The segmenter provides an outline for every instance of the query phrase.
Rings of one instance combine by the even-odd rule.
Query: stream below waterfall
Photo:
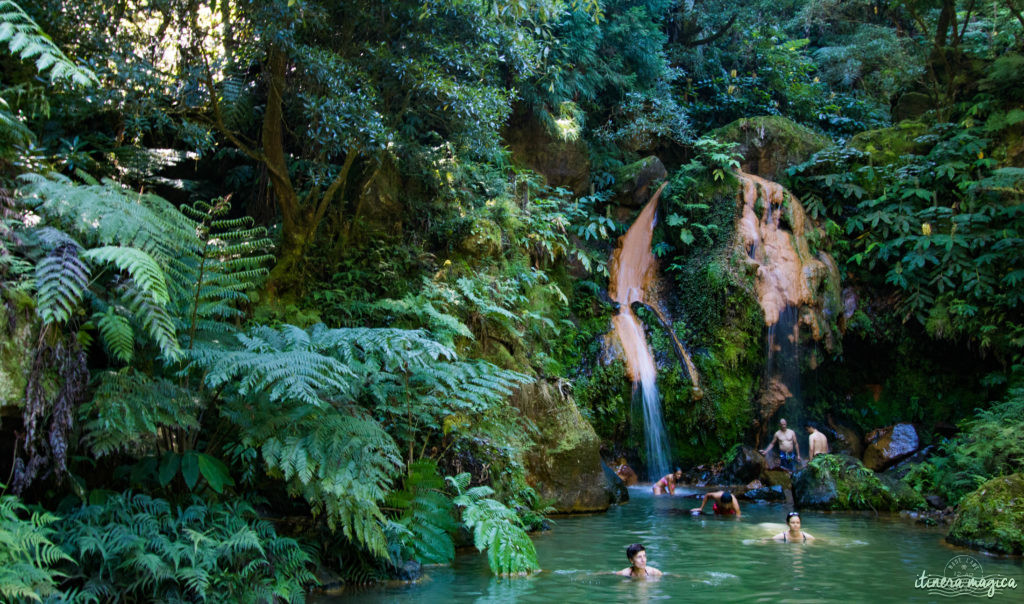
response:
[[[783,530],[785,514],[791,509],[781,504],[742,503],[742,519],[688,515],[689,508],[699,506],[698,490],[681,488],[674,496],[652,496],[649,485],[630,488],[630,501],[603,514],[554,518],[553,529],[533,535],[542,571],[525,579],[491,577],[485,556],[472,549],[461,551],[451,566],[425,568],[421,581],[355,589],[339,595],[318,597],[317,602],[601,602],[630,602],[656,600],[696,602],[931,602],[949,599],[914,586],[922,572],[939,577],[953,573],[945,568],[955,556],[969,556],[980,563],[984,574],[1013,578],[1017,585],[985,601],[1020,602],[1024,592],[1024,570],[1020,559],[990,557],[944,543],[945,529],[923,527],[893,515],[802,511],[803,529],[818,539],[810,544],[782,544],[765,539]],[[635,541],[646,545],[649,564],[668,574],[659,580],[635,580],[604,573],[628,567],[624,548]]]

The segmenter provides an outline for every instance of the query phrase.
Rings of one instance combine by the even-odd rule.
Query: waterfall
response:
[[[799,361],[800,357],[799,343],[801,324],[801,310],[815,306],[814,282],[820,279],[831,259],[823,254],[815,258],[808,248],[804,232],[806,220],[802,206],[778,184],[740,171],[738,175],[743,187],[743,211],[738,223],[740,234],[750,262],[757,266],[756,281],[757,296],[765,316],[766,330],[766,354],[764,387],[760,397],[762,420],[766,421],[782,408],[789,425],[795,429],[803,423]],[[779,224],[784,216],[790,222],[788,231]],[[815,329],[818,321],[812,319],[810,326]],[[817,339],[818,334],[812,333],[812,338]],[[762,426],[770,433],[772,428]]]
[[[653,481],[669,472],[669,443],[662,416],[661,404],[656,385],[656,365],[641,324],[632,309],[633,302],[644,302],[646,289],[653,283],[656,272],[656,262],[650,248],[658,199],[665,186],[663,183],[628,230],[620,239],[619,246],[613,254],[609,267],[610,274],[609,295],[619,306],[619,312],[613,319],[614,330],[621,343],[628,372],[642,399],[648,474]]]

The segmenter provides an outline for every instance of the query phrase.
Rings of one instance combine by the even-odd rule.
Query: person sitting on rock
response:
[[[804,543],[814,540],[813,536],[801,530],[801,519],[798,512],[794,511],[788,513],[786,517],[786,521],[788,529],[774,536],[774,540],[786,543]]]
[[[738,498],[727,491],[707,492],[702,499],[701,507],[691,509],[691,513],[696,514],[702,513],[707,501],[712,500],[712,509],[715,515],[730,515],[741,516],[740,505],[739,507]]]
[[[682,479],[683,474],[681,469],[677,467],[673,473],[665,475],[657,482],[653,485],[653,494],[658,495],[663,494],[667,491],[671,495],[673,494],[678,482]]]
[[[806,429],[809,435],[809,460],[813,460],[816,455],[828,453],[828,444],[826,436],[822,433],[812,424],[807,424]]]
[[[799,449],[799,444],[796,437],[796,433],[787,427],[787,422],[784,418],[780,420],[780,430],[776,431],[770,444],[766,449],[760,451],[761,455],[766,455],[775,445],[778,441],[779,449],[780,467],[785,470],[791,473],[795,470],[795,462],[803,461]]]
[[[627,557],[630,562],[630,566],[614,574],[635,578],[652,577],[660,577],[663,573],[659,570],[655,568],[647,566],[647,559],[645,547],[641,544],[637,543],[628,546],[626,550]]]
[[[638,483],[638,477],[634,471],[629,466],[626,462],[625,458],[620,458],[617,466],[615,470],[616,475],[623,481],[624,485],[628,487]]]

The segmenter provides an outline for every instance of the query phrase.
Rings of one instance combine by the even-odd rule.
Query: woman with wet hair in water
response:
[[[773,537],[774,540],[786,543],[804,543],[814,540],[813,536],[801,530],[801,519],[798,512],[794,511],[788,513],[786,517],[786,521],[788,529]]]
[[[635,578],[652,577],[660,577],[663,573],[659,570],[655,568],[647,566],[646,550],[642,544],[636,543],[628,546],[626,550],[626,555],[630,562],[630,566],[614,574]]]

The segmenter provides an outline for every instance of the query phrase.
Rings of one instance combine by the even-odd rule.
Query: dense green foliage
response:
[[[192,2],[0,0],[0,387],[7,402],[0,431],[12,441],[11,495],[0,498],[0,595],[30,598],[59,592],[84,599],[300,599],[315,559],[353,581],[382,578],[409,561],[450,563],[459,532],[468,529],[496,575],[532,572],[538,563],[526,530],[540,524],[545,505],[530,486],[524,460],[534,428],[508,401],[516,387],[541,377],[572,393],[611,454],[635,455],[643,438],[634,389],[603,339],[615,310],[607,298],[609,253],[633,216],[626,168],[659,157],[670,176],[654,238],[670,326],[639,308],[659,364],[659,383],[676,461],[707,462],[755,435],[756,401],[765,383],[764,321],[749,265],[735,247],[737,157],[721,127],[739,118],[770,116],[771,124],[799,124],[818,153],[788,171],[788,184],[816,222],[810,245],[837,258],[850,308],[829,299],[827,329],[847,336],[828,358],[816,351],[804,402],[808,412],[866,430],[896,421],[917,421],[926,442],[939,439],[939,419],[977,412],[910,477],[918,489],[957,501],[983,480],[1020,471],[1020,392],[1012,388],[1024,364],[1022,233],[1024,18],[1018,2],[794,0],[737,4],[723,0],[514,0],[199,0]],[[869,495],[894,488],[858,475],[864,486],[842,494],[844,506],[885,508]],[[695,391],[666,329],[690,351],[702,384]],[[244,501],[256,501],[261,516],[313,518],[300,526],[272,528]],[[60,518],[26,506],[54,509],[66,498]]]
[[[974,490],[982,483],[992,478],[1021,472],[1024,467],[1024,449],[1020,437],[1021,431],[1024,427],[1024,389],[1011,389],[1006,400],[980,411],[973,417],[962,422],[962,433],[941,443],[934,454],[925,462],[914,468],[908,479],[919,491],[939,493],[950,505],[955,505],[968,493]]]

